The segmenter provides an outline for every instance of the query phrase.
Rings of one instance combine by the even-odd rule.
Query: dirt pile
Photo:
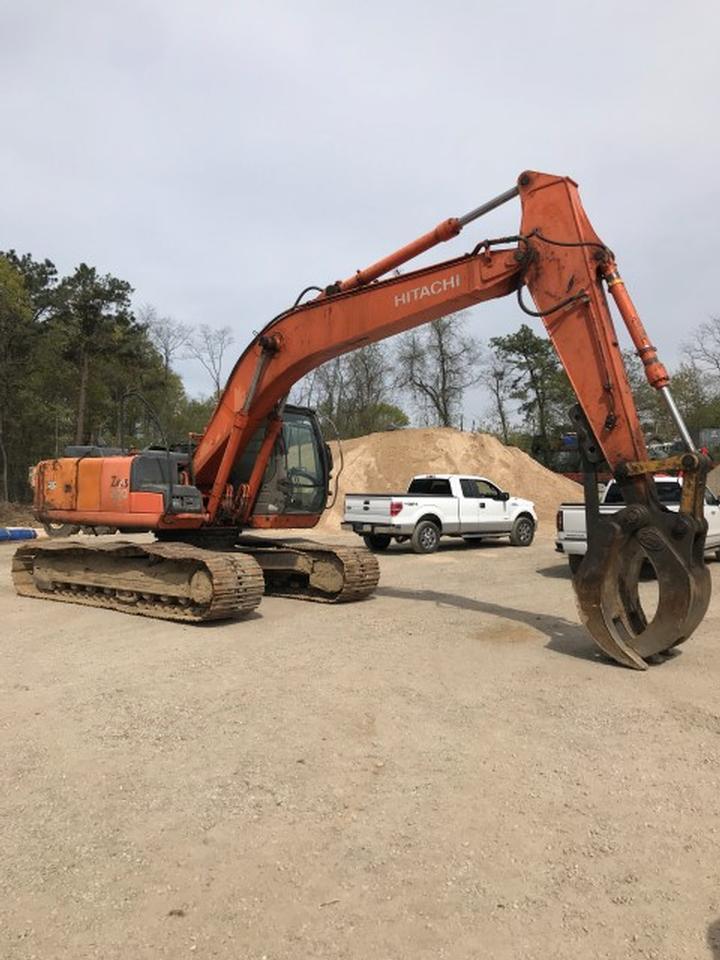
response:
[[[517,448],[507,446],[491,435],[467,433],[448,428],[410,429],[375,434],[342,442],[344,468],[339,480],[339,492],[333,509],[326,514],[321,522],[323,527],[335,528],[342,520],[344,493],[383,492],[403,492],[413,475],[425,473],[464,473],[484,476],[512,494],[534,501],[541,523],[541,531],[547,534],[554,532],[555,514],[560,503],[567,500],[579,502],[583,499],[582,488],[577,484],[548,470]],[[336,474],[340,466],[337,442],[332,445]]]

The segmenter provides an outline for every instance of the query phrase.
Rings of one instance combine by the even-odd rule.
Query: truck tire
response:
[[[532,544],[535,533],[535,524],[531,517],[523,515],[515,519],[510,535],[510,542],[513,546],[528,547]]]
[[[416,526],[412,535],[411,540],[413,551],[419,554],[429,554],[435,552],[439,545],[441,535],[438,526],[430,520],[422,520]]]
[[[575,575],[578,571],[583,559],[583,555],[568,555],[568,561],[570,570],[572,575]]]
[[[362,537],[368,549],[374,552],[381,552],[387,550],[391,542],[391,536],[383,534],[367,534]]]

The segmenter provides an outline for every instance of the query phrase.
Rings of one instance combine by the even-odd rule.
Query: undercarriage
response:
[[[249,615],[259,604],[264,594],[331,603],[361,600],[370,595],[378,584],[379,570],[376,558],[366,549],[329,545],[301,539],[282,540],[242,537],[218,550],[194,543],[166,542],[139,543],[119,540],[100,544],[69,540],[30,543],[16,550],[12,571],[16,591],[20,595],[105,608],[143,616],[183,622],[198,622],[229,619]]]

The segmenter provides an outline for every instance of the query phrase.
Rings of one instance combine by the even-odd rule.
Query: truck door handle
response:
[[[486,505],[485,502],[481,501],[480,503],[480,507],[481,509],[485,509]]]

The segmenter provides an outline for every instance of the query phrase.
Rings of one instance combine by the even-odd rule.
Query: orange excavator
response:
[[[263,592],[329,601],[349,601],[369,596],[379,580],[376,558],[363,548],[337,547],[306,540],[246,535],[243,531],[314,527],[325,508],[333,464],[313,412],[285,403],[291,387],[310,370],[339,355],[479,303],[514,293],[523,312],[541,318],[579,401],[574,411],[585,471],[588,551],[573,581],[581,617],[598,646],[617,662],[640,669],[689,637],[705,615],[710,596],[710,578],[703,559],[705,458],[698,453],[671,395],[668,376],[636,312],[610,249],[596,235],[581,205],[577,185],[569,178],[528,171],[507,191],[461,217],[447,219],[429,233],[343,281],[304,290],[293,306],[270,321],[239,358],[206,430],[188,454],[156,449],[133,453],[88,447],[68,448],[65,457],[40,463],[34,473],[35,516],[61,533],[67,527],[155,533],[154,542],[50,540],[21,546],[14,557],[13,576],[19,594],[111,608],[170,620],[201,621],[233,617],[256,608]],[[662,392],[687,449],[680,458],[650,462],[605,293],[613,298],[653,387]],[[485,240],[460,257],[399,275],[397,267],[459,233],[468,223],[518,196],[523,213],[518,234]],[[605,462],[623,489],[626,508],[606,518],[599,515],[595,471]],[[680,469],[684,478],[679,512],[668,512],[656,498],[653,472]],[[649,560],[660,585],[657,611],[649,621],[638,596],[640,569]],[[526,287],[535,309],[522,296]]]

